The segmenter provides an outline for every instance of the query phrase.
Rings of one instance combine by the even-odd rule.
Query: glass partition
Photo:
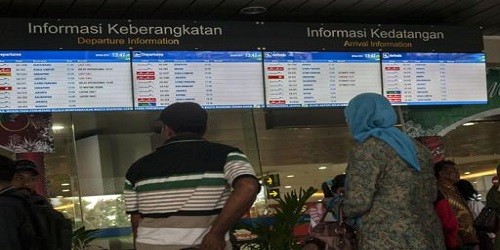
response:
[[[88,229],[102,229],[99,245],[112,249],[132,248],[132,240],[130,236],[129,217],[125,214],[122,194],[124,177],[129,166],[137,159],[151,152],[163,143],[162,138],[154,132],[158,111],[129,111],[125,112],[99,112],[53,113],[53,129],[55,148],[54,154],[45,154],[47,186],[49,195],[55,208],[61,211],[74,221],[75,228],[84,226]],[[300,117],[279,117],[273,122],[267,109],[243,109],[241,110],[210,110],[206,138],[211,141],[227,144],[241,149],[249,157],[259,176],[279,175],[280,184],[276,187],[282,194],[293,189],[315,187],[319,189],[323,181],[345,171],[347,159],[354,143],[339,109],[319,110]],[[495,168],[500,162],[500,155],[498,141],[500,141],[498,116],[458,127],[443,137],[446,150],[446,157],[455,161],[461,173],[461,178],[470,180],[483,197],[492,185],[492,178],[495,174]],[[251,211],[251,216],[262,216],[270,214],[264,188]],[[329,124],[317,123],[323,116],[330,116],[334,118]],[[316,202],[322,198],[322,193],[318,192],[309,201]],[[297,120],[307,121],[307,125],[301,126],[296,124]],[[287,122],[294,124],[286,127]]]

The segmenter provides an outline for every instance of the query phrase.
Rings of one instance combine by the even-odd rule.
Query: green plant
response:
[[[295,249],[300,249],[300,245],[296,241],[293,235],[293,229],[296,224],[299,223],[302,216],[305,212],[305,204],[307,201],[317,190],[316,188],[310,187],[306,190],[300,188],[298,192],[294,190],[277,199],[278,204],[272,224],[256,223],[252,225],[242,226],[246,229],[257,235],[257,239],[251,243],[245,245],[246,249],[286,250]]]
[[[98,230],[99,229],[87,230],[84,228],[86,227],[81,227],[79,228],[73,232],[72,239],[72,249],[75,250],[85,250],[92,246],[93,245],[90,245],[91,242],[96,239],[95,234]],[[98,246],[94,246],[99,248],[103,249],[102,248]]]

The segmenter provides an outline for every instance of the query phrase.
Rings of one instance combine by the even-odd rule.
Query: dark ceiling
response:
[[[237,21],[282,21],[305,22],[358,23],[410,24],[456,25],[465,26],[482,26],[485,36],[500,35],[500,0],[494,0],[0,0],[0,17],[9,18],[81,18],[104,19],[169,19]],[[240,10],[248,6],[261,6],[267,8],[267,12],[259,15],[246,15],[240,14]]]

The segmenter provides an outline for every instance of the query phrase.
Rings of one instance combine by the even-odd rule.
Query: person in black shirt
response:
[[[37,249],[36,244],[31,240],[35,237],[34,228],[32,224],[27,210],[22,200],[22,196],[11,184],[11,182],[15,172],[14,162],[6,156],[0,155],[0,249],[5,250],[28,250]]]

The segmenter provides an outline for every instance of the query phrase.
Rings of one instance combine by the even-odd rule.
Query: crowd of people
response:
[[[356,249],[500,249],[500,237],[495,237],[495,233],[478,231],[473,223],[485,206],[479,199],[478,193],[470,182],[462,180],[454,162],[447,160],[433,162],[433,157],[427,148],[397,128],[397,115],[388,100],[382,95],[371,93],[357,95],[344,110],[347,124],[356,144],[349,158],[346,172],[324,182],[322,187],[325,198],[321,206],[316,207],[312,214],[311,223],[314,228],[320,219],[332,221],[343,220],[355,229]],[[126,173],[124,193],[126,210],[130,215],[136,249],[196,249],[213,250],[231,249],[228,232],[232,227],[251,207],[260,189],[260,184],[251,164],[245,154],[237,148],[227,145],[211,142],[203,138],[207,127],[207,113],[199,104],[187,102],[171,104],[161,112],[159,119],[162,125],[161,133],[166,140],[164,145],[133,163]],[[39,174],[35,164],[27,160],[14,161],[0,155],[0,249],[49,249],[42,247],[33,247],[37,242],[37,226],[30,224],[29,208],[26,204],[50,205],[46,199],[35,192],[34,182]],[[500,214],[500,188],[495,184],[486,196],[486,205]],[[65,246],[57,249],[70,249]],[[500,176],[500,164],[497,170]]]

